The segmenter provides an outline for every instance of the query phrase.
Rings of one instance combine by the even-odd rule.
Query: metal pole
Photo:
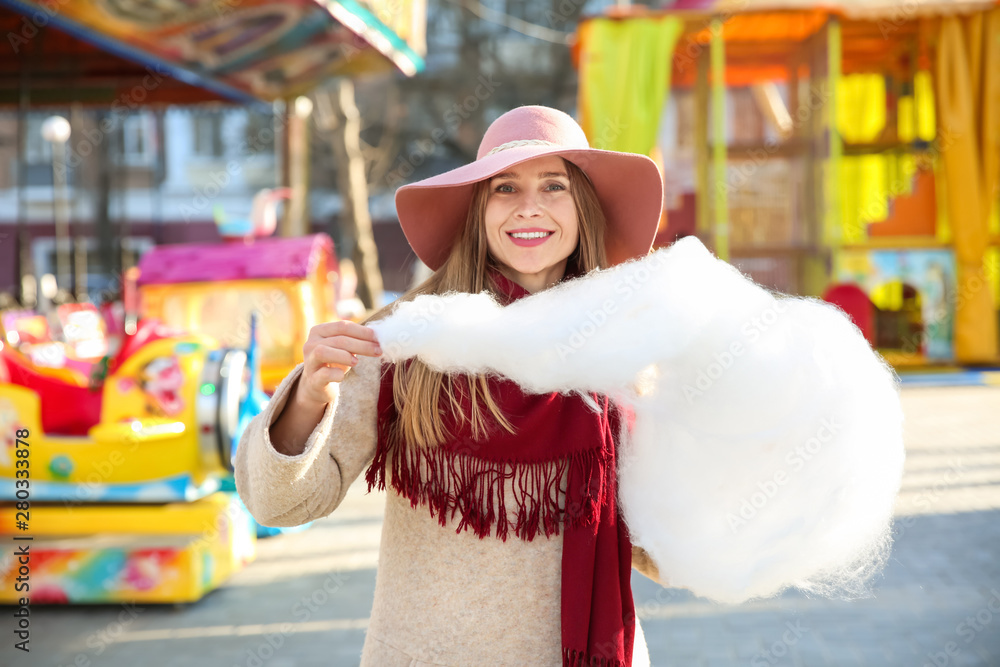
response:
[[[292,193],[290,197],[283,222],[281,237],[297,237],[309,234],[310,229],[308,199],[309,191],[309,123],[313,108],[313,103],[308,97],[300,96],[288,104],[287,141],[287,160],[289,185]]]
[[[696,183],[696,228],[698,236],[708,245],[712,235],[710,215],[712,203],[711,180],[710,174],[711,162],[708,135],[708,123],[710,106],[709,97],[709,54],[702,49],[697,55],[696,70],[694,127],[695,139],[694,143],[695,153]]]
[[[840,192],[840,172],[843,153],[843,141],[839,133],[837,113],[837,90],[841,77],[842,50],[841,35],[841,26],[838,18],[832,15],[827,25],[827,90],[828,96],[825,106],[827,113],[827,128],[829,139],[829,165],[826,175],[825,191],[826,190],[825,240],[835,261],[842,241],[842,230]]]
[[[725,261],[729,261],[729,238],[727,172],[726,112],[725,49],[723,38],[723,20],[714,17],[711,24],[710,58],[711,62],[711,90],[713,141],[712,145],[714,185],[714,244],[717,257]]]
[[[65,142],[55,141],[51,143],[53,160],[53,208],[55,227],[56,244],[57,284],[64,297],[69,291],[69,286],[72,282],[71,261],[71,244],[68,215],[66,211],[65,172]]]

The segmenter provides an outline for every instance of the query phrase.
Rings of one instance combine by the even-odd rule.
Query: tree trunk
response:
[[[333,150],[337,163],[337,181],[342,200],[341,220],[346,234],[354,239],[353,259],[358,275],[357,294],[367,309],[377,308],[382,302],[383,286],[368,204],[368,192],[364,158],[360,146],[360,117],[355,103],[353,82],[342,78],[331,90],[332,109],[336,120],[332,135]]]

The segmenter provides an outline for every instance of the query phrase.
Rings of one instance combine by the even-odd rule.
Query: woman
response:
[[[655,579],[658,573],[641,551],[633,551],[616,506],[615,452],[622,423],[617,409],[601,396],[526,395],[513,383],[497,377],[443,376],[417,361],[381,365],[379,344],[371,328],[348,321],[314,326],[304,347],[304,361],[280,384],[267,410],[252,421],[236,453],[236,480],[239,493],[255,518],[264,525],[292,526],[327,515],[338,506],[352,481],[366,469],[368,485],[388,489],[374,605],[362,658],[366,665],[648,665],[645,644],[635,620],[630,585],[631,565]],[[415,253],[436,273],[402,299],[426,293],[488,291],[505,304],[579,274],[649,253],[662,206],[661,178],[653,162],[643,156],[590,149],[581,128],[566,114],[544,107],[521,107],[503,115],[488,128],[474,163],[399,189],[396,198],[401,225]]]

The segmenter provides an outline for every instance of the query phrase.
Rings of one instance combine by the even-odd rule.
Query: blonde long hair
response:
[[[409,363],[396,362],[393,383],[393,398],[398,417],[389,434],[390,443],[400,439],[419,447],[431,447],[446,441],[449,436],[441,418],[441,400],[443,394],[451,414],[460,426],[470,422],[474,438],[480,441],[488,432],[487,413],[497,425],[513,434],[514,430],[489,392],[486,375],[453,375],[434,371],[416,358]],[[423,294],[437,295],[452,292],[478,293],[486,291],[498,297],[496,288],[488,276],[491,269],[499,270],[500,265],[489,252],[484,221],[490,191],[488,179],[475,184],[466,223],[441,267],[426,281],[402,295],[396,302],[405,302]],[[607,265],[604,243],[605,216],[589,178],[576,165],[564,160],[579,222],[579,243],[567,261],[566,273],[584,274]],[[460,383],[465,383],[472,398],[471,414],[464,414],[455,393],[461,389]],[[395,304],[390,304],[370,316],[364,323],[372,322],[388,315]]]

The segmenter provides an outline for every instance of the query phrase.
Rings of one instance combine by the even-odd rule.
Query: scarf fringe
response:
[[[607,463],[602,452],[591,450],[577,451],[564,458],[530,463],[487,460],[440,446],[427,448],[407,446],[391,453],[381,445],[365,476],[369,489],[385,490],[387,464],[392,468],[391,487],[410,501],[412,507],[425,504],[443,527],[458,514],[460,519],[457,531],[472,530],[480,539],[494,533],[504,542],[511,533],[528,542],[541,533],[547,537],[558,534],[560,529],[593,524],[597,519],[605,494],[612,487],[606,479]],[[570,479],[589,480],[579,496],[581,500],[563,508],[560,503],[564,484]]]
[[[589,655],[582,651],[573,649],[563,648],[563,667],[629,667],[621,660],[605,658],[601,656]]]

